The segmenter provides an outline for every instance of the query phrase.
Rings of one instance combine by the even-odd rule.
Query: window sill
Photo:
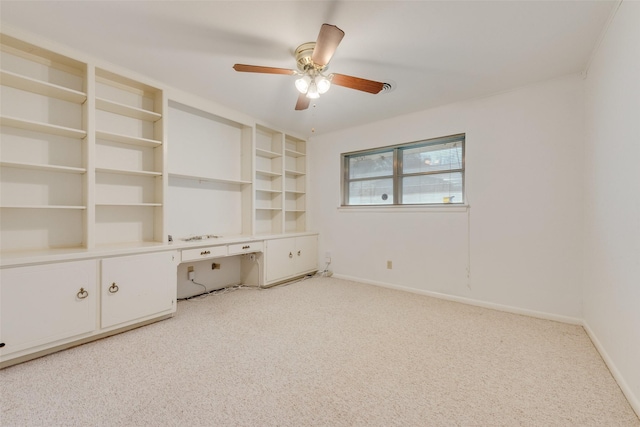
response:
[[[336,208],[340,212],[356,212],[360,213],[367,212],[373,212],[377,213],[390,212],[404,213],[411,212],[428,212],[432,213],[447,212],[466,212],[470,209],[470,205],[466,204],[444,204],[440,205],[405,205],[383,206],[373,206],[369,205],[363,206],[340,206]]]

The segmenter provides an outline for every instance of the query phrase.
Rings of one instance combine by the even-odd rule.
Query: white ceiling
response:
[[[41,36],[248,114],[263,122],[302,136],[321,133],[502,91],[560,76],[583,71],[616,1],[221,1],[2,1],[0,5],[0,18],[3,24]],[[393,90],[375,95],[335,86],[305,111],[294,111],[297,95],[293,76],[238,73],[232,69],[234,62],[295,69],[293,52],[299,44],[315,40],[322,23],[334,24],[344,30],[345,36],[330,64],[330,71],[391,83]]]

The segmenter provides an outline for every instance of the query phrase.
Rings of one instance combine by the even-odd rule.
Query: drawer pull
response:
[[[81,287],[77,294],[77,298],[80,299],[84,299],[88,297],[88,293],[85,289]]]
[[[210,254],[210,251],[208,250],[204,250],[206,251],[203,251],[199,254],[202,255],[206,255]]]
[[[115,282],[113,282],[111,286],[108,289],[109,292],[111,293],[115,293],[119,291],[119,287],[117,286]]]
[[[248,249],[250,249],[250,245],[247,245],[242,247],[243,250]]]
[[[289,258],[292,258],[293,256],[292,252],[289,253]]]
[[[0,343],[0,348],[4,347],[5,345],[5,343]]]

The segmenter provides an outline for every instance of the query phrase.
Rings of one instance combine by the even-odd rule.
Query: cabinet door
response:
[[[317,236],[296,237],[296,257],[295,270],[294,274],[302,274],[317,269]]]
[[[106,328],[125,323],[164,312],[170,313],[175,311],[177,272],[176,255],[174,251],[112,258],[102,260],[101,288],[102,298],[102,306],[101,327]]]
[[[96,327],[96,308],[97,304],[96,283],[96,260],[61,263],[14,268],[0,270],[0,340],[4,345],[0,350],[0,355],[4,355],[71,337],[94,331]]]
[[[266,241],[266,263],[265,267],[266,271],[266,282],[268,283],[273,282],[291,275],[294,262],[295,252],[295,238],[285,238],[283,239],[270,240]]]

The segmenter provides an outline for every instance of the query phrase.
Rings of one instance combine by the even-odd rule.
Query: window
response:
[[[458,135],[363,151],[342,154],[343,206],[409,205],[456,204],[464,203],[464,172],[465,134]]]

